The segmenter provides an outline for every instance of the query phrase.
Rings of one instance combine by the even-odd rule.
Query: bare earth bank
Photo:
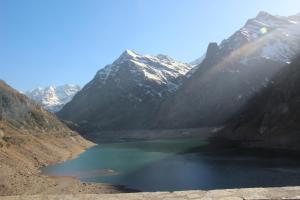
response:
[[[88,148],[94,146],[94,144],[84,139],[79,135],[67,136],[56,135],[52,133],[51,134],[33,135],[30,134],[26,135],[13,135],[12,137],[8,137],[1,141],[0,154],[0,196],[21,195],[48,194],[69,194],[92,193],[114,193],[121,192],[115,187],[104,184],[90,184],[82,183],[74,178],[72,177],[49,177],[41,174],[39,168],[47,165],[65,161],[74,158]]]

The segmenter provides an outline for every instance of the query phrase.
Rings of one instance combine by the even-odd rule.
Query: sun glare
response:
[[[260,30],[261,34],[266,34],[268,32],[268,28],[264,27],[263,26]]]

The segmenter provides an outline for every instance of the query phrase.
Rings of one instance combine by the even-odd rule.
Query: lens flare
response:
[[[261,34],[266,34],[268,32],[268,28],[264,27],[263,26],[260,30]]]

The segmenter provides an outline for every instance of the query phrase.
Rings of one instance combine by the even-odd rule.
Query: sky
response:
[[[204,54],[209,42],[219,42],[228,37],[244,25],[247,20],[256,16],[259,11],[266,11],[272,14],[287,16],[300,12],[300,0],[25,0],[0,0],[0,78],[20,91],[24,91],[41,86],[54,85],[60,85],[70,83],[83,86],[90,81],[98,70],[111,63],[126,49],[130,49],[142,54],[165,54],[184,62],[190,62]]]

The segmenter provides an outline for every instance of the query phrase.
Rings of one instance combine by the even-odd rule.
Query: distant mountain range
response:
[[[91,132],[104,130],[153,129],[185,128],[209,126],[221,126],[242,110],[248,101],[269,84],[273,76],[290,63],[293,58],[300,52],[300,16],[296,15],[288,17],[276,16],[261,11],[255,18],[248,20],[244,26],[227,39],[223,40],[220,44],[214,43],[209,44],[206,54],[190,64],[178,62],[164,55],[152,56],[139,54],[133,51],[127,50],[113,63],[98,71],[94,79],[85,86],[57,115],[62,119],[73,123],[84,132]]]
[[[75,85],[71,84],[65,84],[67,85],[57,86],[50,86],[43,88],[40,87],[29,91],[25,92],[25,95],[34,100],[38,103],[45,109],[51,112],[56,112],[60,110],[65,104],[69,102],[80,89],[80,86]]]

